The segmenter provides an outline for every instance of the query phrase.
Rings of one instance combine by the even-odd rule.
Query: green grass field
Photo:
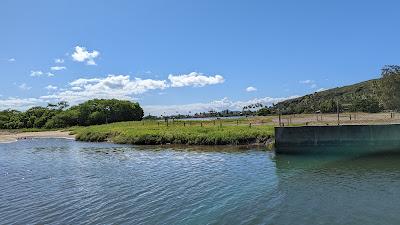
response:
[[[71,129],[72,133],[76,134],[76,139],[82,141],[100,142],[105,141],[111,141],[115,143],[126,144],[154,145],[165,144],[209,145],[236,145],[259,144],[264,144],[273,137],[274,129],[272,125],[260,124],[256,125],[249,125],[254,121],[240,119],[242,120],[225,120],[213,122],[214,121],[187,121],[169,122],[168,125],[164,122],[151,121],[129,122],[123,122],[110,124],[85,127],[76,127]]]

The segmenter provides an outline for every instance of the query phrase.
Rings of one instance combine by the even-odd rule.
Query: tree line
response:
[[[57,128],[63,128],[73,126],[84,126],[126,121],[135,121],[142,120],[144,114],[143,110],[138,103],[123,100],[111,99],[94,99],[68,108],[68,103],[63,101],[56,104],[48,104],[46,108],[41,106],[33,107],[24,112],[13,110],[8,110],[0,111],[0,129],[11,129],[34,128],[44,128],[48,129]]]

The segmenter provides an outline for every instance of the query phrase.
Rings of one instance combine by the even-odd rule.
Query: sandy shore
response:
[[[20,139],[42,138],[60,138],[71,139],[75,139],[75,135],[70,135],[69,132],[61,131],[53,131],[33,132],[29,132],[13,133],[0,131],[0,143],[7,143],[14,142]]]

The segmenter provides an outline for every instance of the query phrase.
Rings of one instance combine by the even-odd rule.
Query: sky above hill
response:
[[[399,1],[310,1],[289,1],[191,0],[113,1],[41,0],[37,1],[3,0],[0,4],[0,109],[13,108],[23,110],[34,105],[42,105],[63,100],[75,104],[94,98],[113,98],[135,100],[143,106],[146,113],[155,115],[229,109],[237,110],[248,104],[259,102],[269,104],[288,98],[379,77],[380,68],[387,64],[399,64],[400,38],[398,11]]]

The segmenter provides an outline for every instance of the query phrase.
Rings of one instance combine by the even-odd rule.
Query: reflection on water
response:
[[[279,155],[254,149],[217,148],[181,147],[172,146],[162,147],[137,147],[98,143],[84,143],[67,140],[47,139],[38,139],[0,145],[0,224],[162,224],[398,224],[400,220],[398,213],[400,209],[400,155],[387,154],[360,156],[355,155],[335,156],[314,155],[301,156]]]
[[[400,208],[400,167],[400,155],[388,152],[379,154],[343,156],[313,156],[309,155],[301,156],[280,155],[275,158],[279,188],[283,192],[283,196],[280,212],[275,219],[280,224],[313,224],[317,223],[326,224],[400,224],[400,218],[398,214]]]

